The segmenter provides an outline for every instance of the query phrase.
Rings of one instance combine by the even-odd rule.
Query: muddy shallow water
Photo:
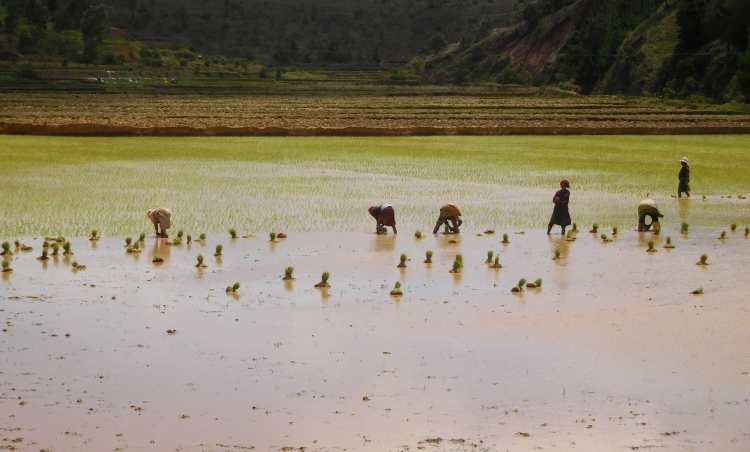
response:
[[[431,236],[301,233],[271,245],[266,238],[232,240],[227,236],[209,236],[205,244],[169,246],[149,236],[141,255],[127,255],[121,238],[102,238],[97,244],[82,238],[72,240],[74,256],[40,262],[41,238],[21,240],[35,250],[12,257],[13,272],[0,279],[0,450],[647,450],[744,451],[750,449],[750,362],[747,267],[750,264],[750,242],[740,231],[718,240],[720,230],[696,229],[686,236],[663,230],[661,238],[624,230],[611,243],[602,244],[599,234],[579,233],[575,243],[540,230],[498,231],[498,235]],[[544,278],[542,289],[527,289],[522,295],[509,292],[520,278]],[[499,255],[503,269],[491,269],[484,263],[488,249]],[[464,268],[457,275],[448,273],[457,253],[463,254]],[[329,291],[314,288],[324,270],[331,273]],[[285,266],[293,266],[296,281],[281,281]],[[405,294],[398,299],[388,294],[397,280]],[[208,267],[195,269],[196,255],[202,252]],[[434,250],[433,265],[422,264],[426,250]],[[646,253],[648,239],[655,239],[658,252]],[[706,267],[696,265],[701,253],[710,255]],[[224,244],[223,257],[213,257],[215,245]],[[396,267],[403,252],[409,260],[405,269]],[[241,282],[237,294],[227,294],[225,288]],[[503,232],[509,232],[511,244],[500,244]],[[670,234],[676,249],[662,247]],[[151,258],[158,253],[166,262],[154,265]],[[689,292],[702,285],[705,293],[697,296]],[[88,267],[74,272],[71,261]],[[556,248],[561,250],[562,259],[552,260]]]

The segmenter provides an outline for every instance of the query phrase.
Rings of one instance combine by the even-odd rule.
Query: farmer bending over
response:
[[[437,234],[441,225],[446,224],[452,233],[459,233],[459,227],[462,225],[461,214],[458,208],[452,204],[446,204],[441,207],[439,216],[432,234]],[[452,223],[452,226],[447,223]]]
[[[638,227],[638,231],[641,232],[649,231],[652,224],[659,222],[659,218],[664,217],[664,215],[660,213],[658,207],[652,199],[643,199],[638,206],[638,212],[639,218]],[[647,216],[651,218],[651,223],[647,225],[645,222]]]
[[[393,234],[397,233],[395,217],[395,212],[393,206],[389,204],[383,204],[379,206],[371,206],[368,210],[371,215],[376,219],[376,233],[380,235],[382,227],[389,226],[393,228]]]
[[[689,199],[690,195],[690,169],[688,163],[687,157],[683,157],[680,161],[681,165],[681,168],[678,175],[679,180],[678,191],[678,198],[682,197],[683,191]]]
[[[157,238],[168,238],[167,231],[171,226],[171,211],[165,207],[161,207],[154,210],[148,210],[147,215],[154,225],[156,233]]]

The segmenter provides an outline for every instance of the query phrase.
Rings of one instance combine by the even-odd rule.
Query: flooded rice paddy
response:
[[[202,451],[273,450],[341,451],[348,450],[635,450],[742,451],[750,450],[750,339],[747,297],[750,242],[744,235],[743,226],[719,241],[720,228],[693,228],[686,236],[670,225],[658,237],[626,228],[605,245],[597,234],[581,231],[574,242],[538,229],[510,230],[480,235],[468,228],[461,235],[437,235],[418,240],[404,230],[398,236],[361,233],[295,233],[273,245],[266,237],[231,240],[228,234],[209,234],[206,242],[170,246],[163,240],[147,236],[141,254],[126,254],[123,238],[71,239],[74,255],[41,262],[42,237],[21,239],[34,250],[16,252],[0,282],[0,449],[33,451],[104,450]],[[516,294],[509,291],[522,278],[543,280],[542,287]],[[489,249],[499,256],[503,269],[490,269],[485,262]],[[315,289],[323,271],[330,271],[330,289]],[[457,254],[463,254],[464,268],[455,274],[448,273]],[[281,281],[286,266],[293,266],[295,281]],[[396,281],[402,282],[403,297],[388,295]],[[198,253],[205,255],[206,269],[195,268]],[[408,254],[407,268],[397,268],[401,252]],[[434,251],[433,264],[423,264],[426,250]],[[646,253],[648,240],[655,240],[657,253]],[[237,281],[242,285],[234,295],[224,291]],[[708,266],[695,265],[703,253],[708,254]],[[213,257],[216,244],[224,245],[222,257]],[[500,244],[503,232],[509,233],[510,244]],[[663,249],[667,235],[676,248]],[[156,253],[165,260],[159,265],[151,261]],[[74,271],[72,260],[88,268]],[[700,286],[704,295],[689,293]]]

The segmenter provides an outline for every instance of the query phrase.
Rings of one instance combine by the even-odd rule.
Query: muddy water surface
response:
[[[207,243],[173,246],[149,236],[140,255],[127,255],[122,238],[72,239],[75,256],[38,262],[42,239],[22,240],[36,249],[17,253],[0,283],[0,449],[35,450],[300,450],[642,450],[646,449],[741,451],[750,450],[750,342],[748,306],[750,243],[739,231],[719,240],[719,230],[697,229],[686,236],[666,230],[660,238],[627,230],[605,245],[597,235],[582,231],[574,243],[539,230],[509,231],[511,244],[501,245],[502,230],[495,235],[430,236],[419,241],[409,235],[337,234],[297,234],[271,245],[266,238],[232,240],[224,236],[208,237]],[[510,293],[520,278],[543,278],[542,288]],[[488,249],[499,255],[503,269],[491,269],[484,263]],[[314,289],[323,270],[331,272],[330,290]],[[448,273],[456,254],[463,254],[464,268],[457,274]],[[294,266],[294,282],[281,281],[285,266]],[[398,280],[405,295],[396,299],[388,294]],[[405,269],[396,268],[401,252],[410,256]],[[205,270],[194,268],[199,252],[205,256]],[[702,253],[709,254],[708,267],[695,265]],[[666,236],[671,234],[676,249],[663,249]],[[431,266],[423,263],[427,249],[435,252]],[[213,257],[215,244],[224,244],[223,257]],[[658,253],[645,252],[650,239],[655,239]],[[237,294],[224,293],[236,281],[242,285]],[[164,264],[151,263],[154,253],[164,257]],[[72,259],[88,269],[73,271]],[[553,261],[554,249],[561,249],[562,259]],[[700,285],[704,295],[689,294]]]

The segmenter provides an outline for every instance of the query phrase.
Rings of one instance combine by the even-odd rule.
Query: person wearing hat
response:
[[[393,228],[393,234],[397,233],[395,217],[395,212],[392,205],[388,204],[383,204],[379,206],[371,206],[368,210],[371,215],[376,219],[376,233],[380,235],[382,227],[388,226]]]
[[[565,228],[571,224],[571,220],[568,207],[570,195],[569,189],[570,185],[569,180],[563,179],[560,183],[561,190],[556,192],[553,198],[554,207],[552,215],[548,225],[547,235],[550,235],[553,225],[560,225],[562,229],[562,235],[565,235]]]
[[[678,198],[682,197],[683,191],[687,197],[690,197],[690,188],[689,184],[690,180],[690,169],[688,163],[687,157],[683,157],[680,161],[681,164],[681,168],[678,175],[679,180],[678,191]]]
[[[167,238],[168,236],[166,231],[171,227],[171,211],[167,208],[161,207],[154,210],[148,210],[147,215],[154,225],[156,233],[157,238]]]
[[[659,218],[665,217],[660,213],[659,208],[653,200],[647,198],[640,202],[638,209],[639,218],[638,227],[638,232],[644,232],[649,231],[652,225],[659,222]],[[647,225],[645,222],[647,217],[651,217],[651,223]]]
[[[445,224],[449,229],[451,233],[459,233],[459,227],[462,225],[461,214],[458,208],[452,204],[446,204],[441,207],[439,217],[433,230],[433,234],[437,234],[441,225]],[[449,222],[453,224],[449,226]]]

